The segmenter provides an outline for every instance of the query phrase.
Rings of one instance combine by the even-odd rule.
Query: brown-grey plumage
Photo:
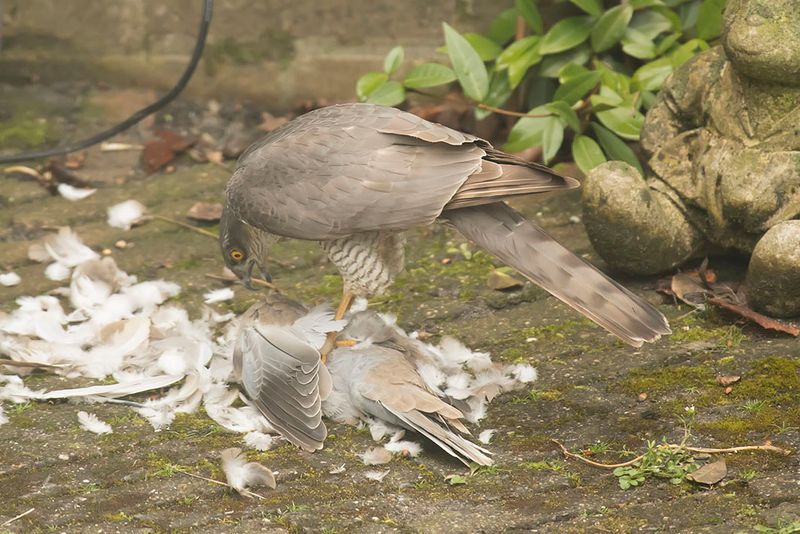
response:
[[[338,348],[329,356],[328,365],[336,391],[342,392],[352,408],[365,415],[417,432],[428,438],[443,450],[468,466],[471,461],[483,465],[492,465],[491,453],[460,435],[454,429],[467,432],[462,422],[463,413],[437,396],[427,388],[414,365],[403,352],[380,344],[376,344],[363,348]],[[325,411],[337,409],[328,407],[326,402]]]
[[[485,141],[393,108],[364,104],[345,104],[312,111],[279,128],[249,148],[240,159],[228,185],[219,241],[227,264],[245,281],[256,265],[262,268],[269,239],[278,236],[320,241],[343,276],[346,290],[367,297],[384,290],[402,267],[402,230],[444,219],[469,232],[475,220],[497,217],[508,209],[502,201],[516,196],[577,187],[579,182],[541,166],[498,151]],[[559,246],[530,223],[500,227],[493,221],[493,231],[466,235],[576,309],[636,347],[670,332],[665,318],[651,306]],[[539,257],[531,245],[522,246],[523,233],[550,252],[558,248],[559,261]],[[513,236],[515,245],[510,248],[494,240]],[[567,287],[555,287],[560,281],[568,281]],[[235,259],[236,251],[244,251],[243,258]],[[587,276],[580,284],[574,277]]]
[[[305,307],[284,298],[273,295],[266,300],[252,307],[244,314],[235,347],[233,360],[235,377],[249,401],[258,409],[271,425],[293,444],[309,452],[321,449],[328,433],[322,420],[321,402],[331,393],[331,379],[327,369],[321,361],[318,350],[302,339],[291,327],[295,320],[306,313]]]

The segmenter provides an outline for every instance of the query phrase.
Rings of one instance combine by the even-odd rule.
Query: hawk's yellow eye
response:
[[[234,261],[238,262],[242,261],[244,257],[244,253],[238,249],[234,249],[229,252],[230,258]]]

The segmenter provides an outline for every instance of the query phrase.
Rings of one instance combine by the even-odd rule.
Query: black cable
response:
[[[157,101],[139,110],[120,123],[93,136],[71,145],[36,151],[32,151],[8,156],[0,156],[0,164],[5,164],[65,154],[80,150],[101,142],[123,131],[137,123],[149,115],[161,109],[177,97],[187,85],[193,74],[201,58],[212,16],[213,0],[203,0],[203,13],[194,50],[190,61],[182,76],[174,87]]]

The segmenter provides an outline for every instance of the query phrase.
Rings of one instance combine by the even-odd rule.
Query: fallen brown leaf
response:
[[[195,220],[211,222],[215,222],[220,220],[222,214],[223,206],[219,203],[197,202],[187,211],[187,217]]]
[[[648,394],[645,392],[643,392],[638,395],[638,400],[639,402],[643,402],[647,400],[648,398]]]
[[[741,377],[737,375],[718,375],[716,378],[717,383],[723,386],[729,386],[739,381]]]
[[[686,303],[696,307],[704,307],[705,303],[706,289],[702,286],[697,278],[691,274],[687,273],[679,273],[672,277],[670,288],[672,292],[677,298]]]
[[[722,459],[715,462],[710,463],[703,466],[696,471],[687,475],[686,478],[694,482],[707,485],[713,485],[724,479],[727,475],[727,468],[725,460]]]
[[[158,139],[152,140],[146,143],[142,154],[142,158],[147,172],[152,173],[167,165],[175,158],[177,154],[185,151],[195,143],[196,139],[184,136],[172,130],[160,130],[156,132]]]

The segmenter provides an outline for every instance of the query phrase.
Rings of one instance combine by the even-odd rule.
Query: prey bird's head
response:
[[[268,250],[273,241],[271,234],[260,230],[242,221],[231,212],[226,205],[221,218],[219,237],[221,252],[226,266],[242,281],[243,285],[249,289],[253,290],[252,279],[253,271],[257,268],[266,281],[271,282],[271,278],[265,267]]]

